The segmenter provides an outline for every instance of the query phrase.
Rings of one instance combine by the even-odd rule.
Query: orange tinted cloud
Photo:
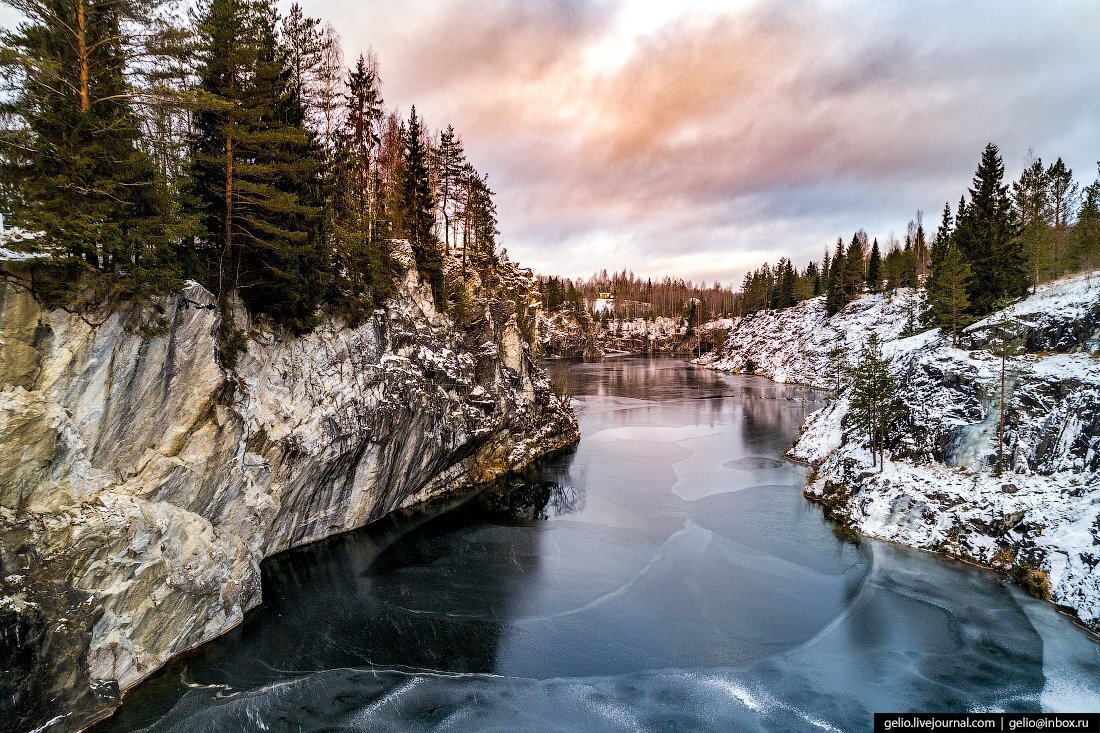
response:
[[[464,138],[469,156],[497,189],[503,239],[514,255],[547,271],[578,275],[597,267],[680,268],[676,275],[737,278],[752,258],[819,256],[822,245],[861,226],[880,236],[903,229],[918,207],[934,213],[965,190],[983,144],[998,141],[1013,174],[1029,146],[1045,157],[1062,155],[1090,181],[1100,149],[1094,49],[1100,46],[1100,5],[1088,1],[1048,6],[995,2],[958,9],[950,3],[899,7],[873,2],[697,4],[635,37],[621,37],[626,14],[648,11],[646,2],[417,1],[395,10],[309,8],[317,14],[360,13],[362,25],[336,23],[351,45],[374,45],[381,57],[387,102],[406,108],[414,101],[435,128],[451,122]],[[598,51],[608,43],[621,51],[607,59]]]

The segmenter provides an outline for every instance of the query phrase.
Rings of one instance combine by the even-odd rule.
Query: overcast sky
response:
[[[379,55],[387,104],[406,110],[414,101],[433,130],[452,123],[463,139],[469,156],[498,193],[501,239],[512,257],[545,273],[586,276],[598,268],[739,282],[745,270],[790,254],[799,266],[860,226],[881,240],[893,232],[899,237],[920,208],[933,229],[946,200],[955,203],[966,188],[986,142],[999,144],[1010,176],[1019,172],[1030,147],[1046,161],[1062,156],[1080,180],[1093,181],[1100,152],[1100,2],[733,2],[617,0],[408,0],[401,2],[302,0],[307,13],[331,20],[342,35],[348,58],[370,47]]]

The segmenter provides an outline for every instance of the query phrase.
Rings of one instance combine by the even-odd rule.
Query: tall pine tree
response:
[[[313,134],[305,128],[305,109],[293,86],[287,51],[277,33],[278,16],[273,5],[263,0],[211,0],[204,10],[199,27],[205,46],[199,81],[206,103],[196,115],[193,143],[192,194],[202,214],[205,228],[200,244],[199,274],[223,297],[235,288],[253,311],[268,314],[281,323],[300,330],[311,327],[326,284],[329,267],[322,236],[324,188],[323,153]]]
[[[0,134],[0,190],[16,224],[36,235],[22,247],[67,263],[117,275],[132,287],[162,290],[177,281],[169,238],[171,225],[164,186],[149,155],[140,146],[140,126],[131,101],[144,93],[129,81],[135,63],[156,63],[158,34],[153,31],[156,3],[151,0],[115,0],[107,3],[88,0],[6,0],[26,18],[15,30],[0,31],[0,65],[11,85],[0,104],[0,113],[9,124]]]
[[[881,288],[882,276],[881,271],[882,269],[881,254],[877,238],[874,238],[873,242],[867,268],[867,283],[871,292],[878,292]]]
[[[1027,293],[1026,257],[1022,244],[1016,234],[1013,214],[1004,181],[1004,165],[996,145],[989,143],[984,150],[970,190],[970,201],[957,215],[954,241],[973,272],[969,288],[969,298],[975,313],[981,315],[992,312],[996,304],[1006,298],[1020,297]]]
[[[436,307],[440,310],[445,310],[447,301],[443,256],[439,243],[433,232],[435,217],[434,197],[428,167],[428,151],[423,139],[421,121],[417,116],[415,106],[411,110],[408,123],[405,127],[402,141],[403,147],[396,180],[396,210],[393,215],[398,233],[410,242],[418,270],[423,280],[430,285]]]
[[[370,294],[374,305],[379,305],[392,291],[389,251],[385,241],[387,228],[380,218],[380,208],[376,204],[378,197],[377,157],[380,141],[379,128],[381,109],[376,68],[373,61],[360,54],[354,69],[348,72],[346,99],[342,128],[338,136],[337,153],[334,168],[334,198],[332,210],[333,229],[334,289],[338,300],[346,298],[354,309],[360,297]]]
[[[451,125],[441,132],[438,154],[439,170],[438,175],[439,204],[441,215],[445,249],[449,253],[454,245],[453,234],[457,218],[456,211],[460,193],[465,163],[465,157],[461,141]]]
[[[1051,214],[1050,180],[1040,158],[1035,158],[1024,168],[1019,180],[1013,183],[1013,203],[1019,227],[1019,235],[1028,260],[1028,274],[1033,288],[1051,277],[1054,269],[1054,243],[1049,222]]]

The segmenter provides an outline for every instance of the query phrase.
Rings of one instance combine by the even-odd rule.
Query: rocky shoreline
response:
[[[891,426],[886,464],[878,467],[849,424],[846,394],[811,416],[788,456],[816,467],[805,496],[824,505],[831,518],[863,535],[920,548],[1005,573],[1027,590],[1056,604],[1094,632],[1100,627],[1100,381],[1100,278],[1085,274],[1041,286],[1034,295],[968,328],[956,348],[935,329],[903,338],[912,313],[919,307],[919,294],[912,291],[862,297],[831,318],[817,298],[784,311],[762,313],[736,322],[723,349],[696,362],[708,367],[737,372],[751,371],[781,381],[829,389],[828,351],[839,344],[853,355],[871,332],[878,333],[898,382],[905,415]],[[1000,359],[991,349],[1002,337],[1020,344],[1019,353],[1006,359],[1006,390],[1002,470],[997,471]]]
[[[247,347],[232,370],[218,362],[216,336],[221,317],[214,297],[195,282],[152,307],[159,326],[152,335],[132,325],[151,314],[124,306],[90,316],[43,308],[28,288],[26,264],[7,264],[0,287],[0,531],[0,652],[11,662],[0,675],[0,715],[20,730],[77,731],[114,710],[121,694],[178,654],[233,628],[261,600],[259,562],[267,556],[365,525],[388,512],[480,484],[577,442],[576,420],[535,363],[521,329],[532,283],[529,272],[504,262],[461,329],[433,307],[431,293],[409,266],[395,298],[355,327],[331,316],[307,336],[294,336],[254,321],[237,305],[234,318],[247,334]]]

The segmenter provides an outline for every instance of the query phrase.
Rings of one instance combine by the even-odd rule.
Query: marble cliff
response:
[[[122,691],[143,679],[173,656],[233,628],[261,599],[259,562],[268,555],[364,525],[394,510],[493,478],[578,440],[576,422],[532,359],[522,323],[534,321],[531,274],[505,261],[489,283],[473,283],[472,291],[493,294],[467,304],[462,328],[433,308],[431,295],[410,265],[394,299],[353,327],[331,316],[307,336],[282,333],[236,308],[235,321],[246,326],[247,347],[231,370],[220,364],[215,337],[222,315],[212,294],[196,283],[142,308],[127,306],[78,313],[45,308],[29,289],[29,265],[1,262],[0,299],[0,658],[0,718],[16,730],[75,731],[114,709]]]

